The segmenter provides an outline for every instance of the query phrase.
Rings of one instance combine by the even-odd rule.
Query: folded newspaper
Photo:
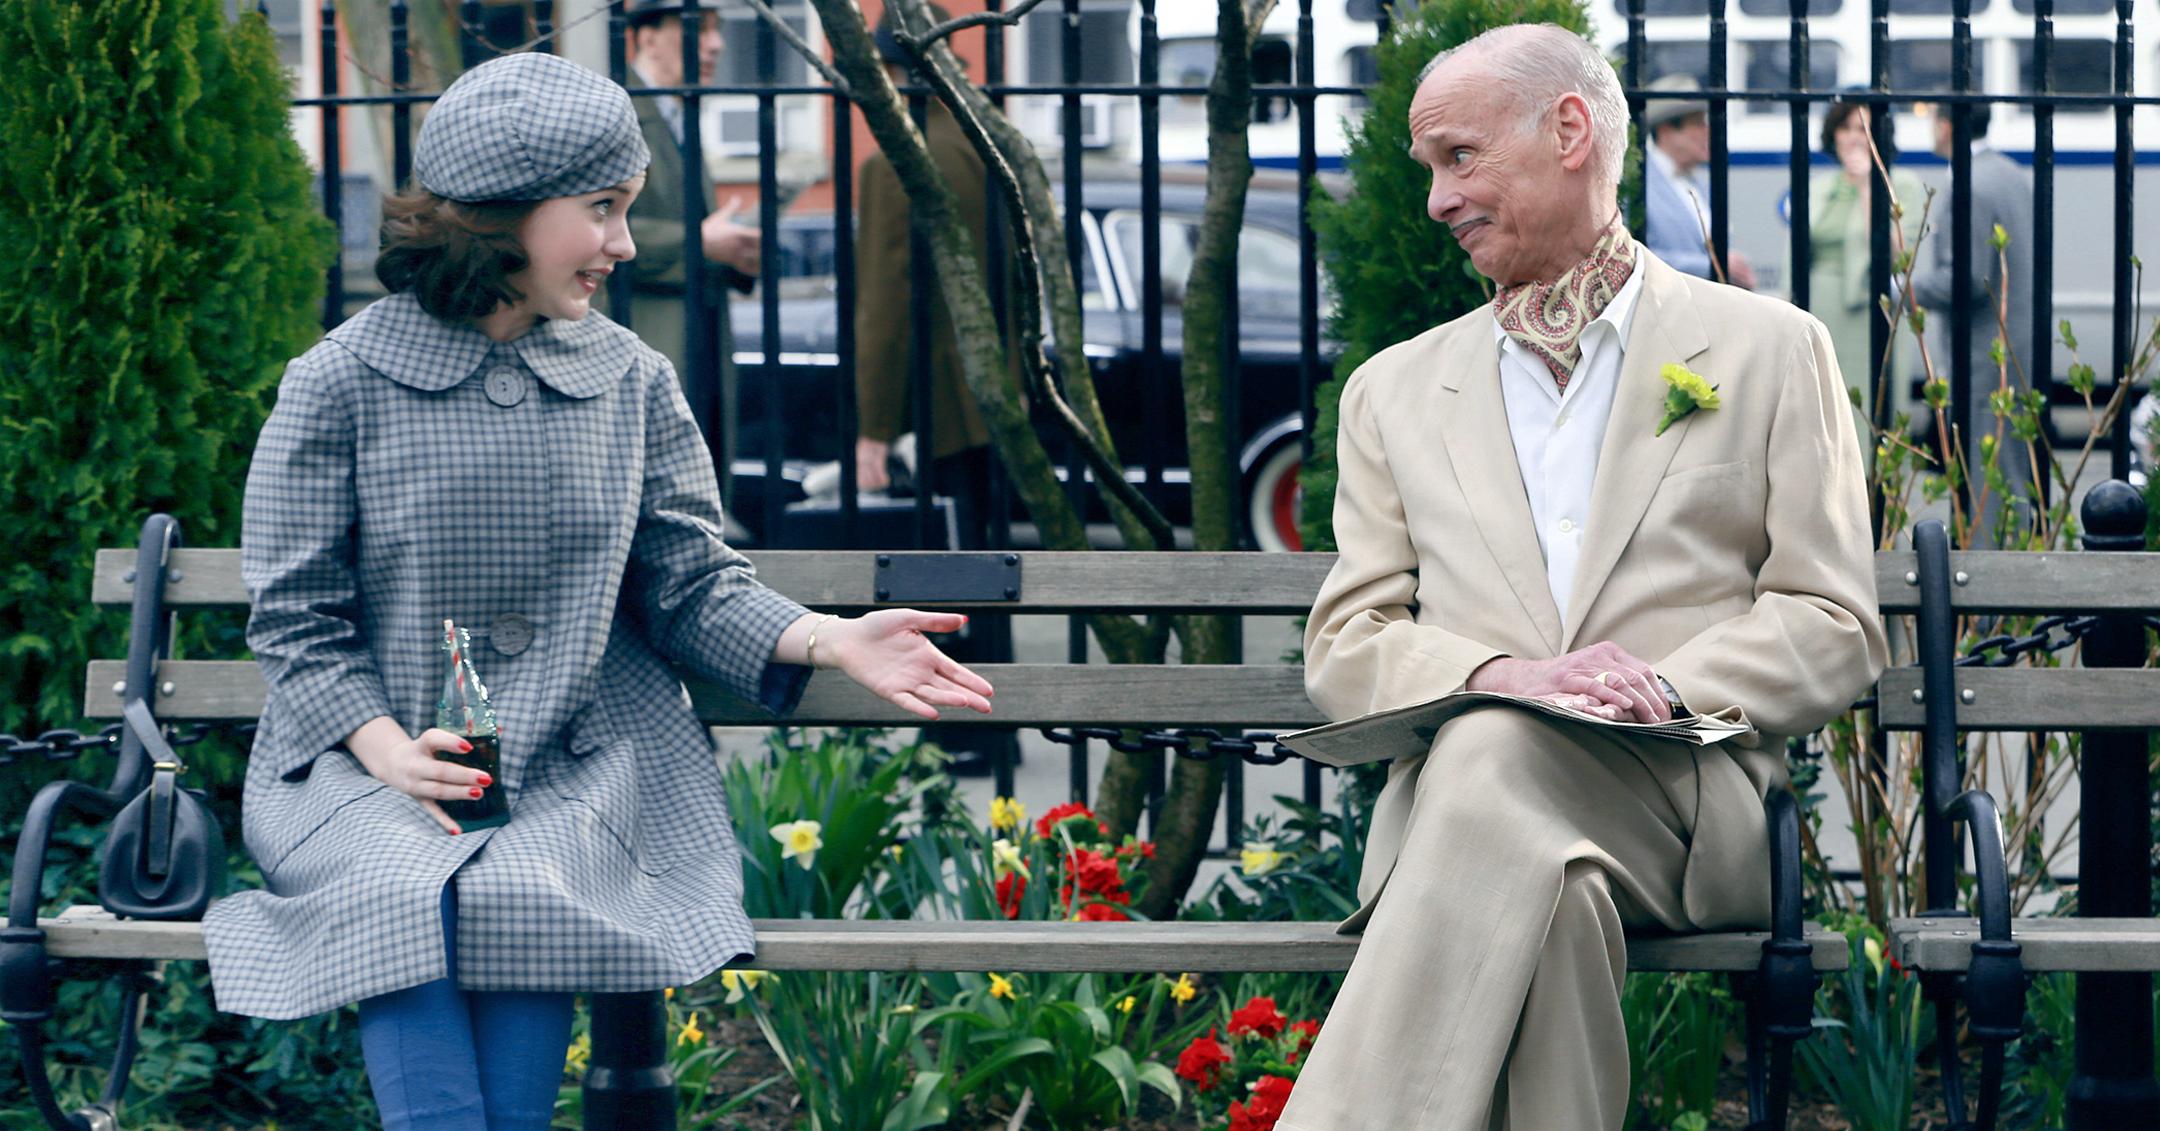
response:
[[[1423,702],[1278,736],[1280,744],[1316,762],[1339,767],[1426,754],[1443,723],[1468,710],[1491,705],[1506,705],[1534,711],[1561,721],[1615,730],[1629,735],[1707,745],[1744,733],[1750,728],[1726,715],[1737,715],[1737,710],[1717,715],[1697,714],[1660,723],[1611,721],[1538,698],[1499,693],[1461,691]]]

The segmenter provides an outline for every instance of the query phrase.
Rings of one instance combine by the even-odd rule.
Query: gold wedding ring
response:
[[[1611,679],[1614,673],[1610,671],[1602,671],[1593,678],[1593,682],[1601,686],[1610,686],[1609,680]]]

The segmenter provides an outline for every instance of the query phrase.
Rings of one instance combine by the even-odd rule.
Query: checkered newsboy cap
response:
[[[469,70],[450,85],[425,118],[415,146],[414,168],[421,185],[438,196],[462,202],[537,200],[590,192],[616,185],[645,170],[651,160],[630,99],[624,88],[584,67],[552,54],[527,52],[502,56]]]

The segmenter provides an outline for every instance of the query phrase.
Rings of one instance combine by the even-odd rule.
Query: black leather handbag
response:
[[[150,920],[199,920],[215,897],[222,893],[225,876],[225,846],[220,825],[201,795],[178,785],[185,768],[165,741],[147,707],[138,699],[126,707],[126,722],[152,760],[151,783],[111,820],[99,882],[100,900],[105,909],[120,917]]]

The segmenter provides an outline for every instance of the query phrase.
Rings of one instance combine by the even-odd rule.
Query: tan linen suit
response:
[[[1628,740],[1503,709],[1478,710],[1444,726],[1427,755],[1395,763],[1373,814],[1357,912],[1342,928],[1365,938],[1279,1126],[1285,1131],[1512,1129],[1519,1131],[1618,1131],[1627,1097],[1627,1056],[1618,996],[1625,963],[1623,929],[1682,931],[1760,927],[1769,917],[1763,796],[1784,781],[1783,741],[1826,723],[1877,676],[1884,660],[1861,459],[1830,341],[1820,321],[1783,303],[1683,275],[1638,247],[1645,273],[1596,474],[1580,560],[1564,622],[1552,597],[1506,419],[1489,305],[1381,353],[1352,375],[1341,400],[1335,526],[1341,557],[1321,590],[1306,633],[1307,689],[1330,718],[1348,718],[1459,690],[1475,667],[1494,657],[1547,658],[1609,639],[1654,666],[1695,712],[1737,711],[1752,731],[1713,748]],[[1656,437],[1665,363],[1683,363],[1719,386],[1722,408],[1698,411]]]

